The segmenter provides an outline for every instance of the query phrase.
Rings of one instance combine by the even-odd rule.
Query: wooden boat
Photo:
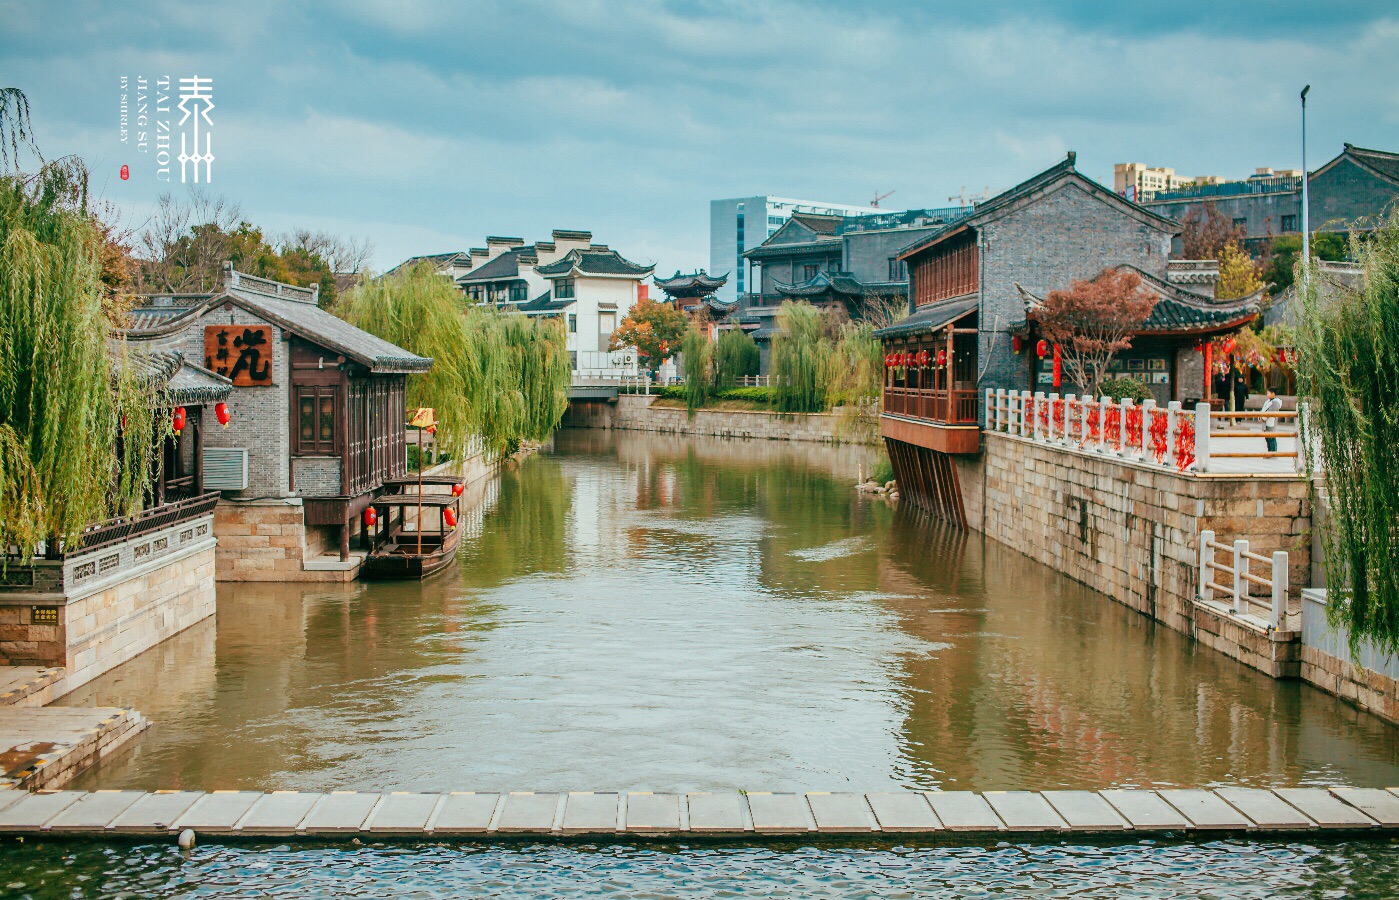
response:
[[[373,505],[384,528],[359,571],[362,578],[374,580],[426,578],[453,563],[460,540],[460,527],[447,524],[449,517],[460,523],[460,497],[447,494],[401,490],[378,497]],[[411,514],[414,518],[415,529],[406,529]]]

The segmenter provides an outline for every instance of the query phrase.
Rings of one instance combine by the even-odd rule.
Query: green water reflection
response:
[[[1399,784],[1399,731],[1302,684],[1272,682],[994,543],[946,529],[850,489],[857,467],[869,465],[862,449],[566,430],[549,450],[508,469],[483,492],[481,514],[467,523],[459,565],[426,583],[313,586],[221,585],[218,615],[67,698],[71,705],[135,705],[157,723],[136,746],[81,779],[82,787],[373,789],[882,789],[899,786],[987,789],[1221,784]]]

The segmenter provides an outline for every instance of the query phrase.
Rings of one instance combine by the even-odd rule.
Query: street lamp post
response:
[[[1310,284],[1310,238],[1309,215],[1309,176],[1306,160],[1306,100],[1310,87],[1309,83],[1300,92],[1301,106],[1302,146],[1302,207],[1301,211],[1303,238],[1303,271],[1304,291],[1309,290]]]

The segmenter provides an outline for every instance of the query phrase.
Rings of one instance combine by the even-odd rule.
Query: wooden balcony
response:
[[[884,411],[880,418],[881,436],[928,449],[954,454],[973,454],[979,451],[980,427],[977,412],[978,395],[975,390],[944,390],[887,386],[884,395]]]

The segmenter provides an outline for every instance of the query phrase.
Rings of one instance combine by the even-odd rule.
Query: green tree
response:
[[[760,366],[760,352],[755,342],[748,333],[738,328],[732,328],[721,332],[714,349],[714,365],[716,376],[715,381],[720,388],[736,385],[740,378],[758,375]]]
[[[679,351],[680,341],[689,325],[685,315],[670,304],[647,298],[636,303],[614,332],[609,346],[613,351],[629,347],[636,349],[640,365],[654,374],[665,359]]]
[[[1372,638],[1386,653],[1399,653],[1399,478],[1399,396],[1393,388],[1399,381],[1399,217],[1392,216],[1356,251],[1365,274],[1359,286],[1320,303],[1315,282],[1304,296],[1297,332],[1299,347],[1298,385],[1307,402],[1303,427],[1314,439],[1306,442],[1321,461],[1331,506],[1322,531],[1328,590],[1328,613],[1332,621],[1348,628],[1354,653],[1361,638]]]
[[[1294,282],[1294,271],[1301,254],[1302,238],[1301,234],[1285,234],[1272,239],[1262,275],[1264,281],[1271,285],[1271,291],[1275,296]],[[1327,232],[1314,232],[1311,239],[1311,252],[1319,259],[1329,261],[1340,261],[1346,259],[1348,251],[1344,237],[1339,234]]]
[[[828,316],[808,303],[785,301],[777,314],[777,331],[773,343],[774,404],[780,412],[821,412],[827,408],[833,350],[829,332],[831,324]]]
[[[1264,286],[1260,276],[1261,268],[1257,262],[1235,242],[1230,242],[1221,249],[1217,257],[1219,262],[1219,275],[1215,288],[1215,299],[1236,299],[1249,296]]]
[[[706,403],[712,392],[712,367],[714,352],[714,345],[708,335],[692,325],[685,333],[682,339],[681,349],[685,379],[685,392],[688,414],[693,419],[695,410]]]
[[[0,505],[0,546],[17,548],[20,558],[32,556],[41,542],[56,539],[73,546],[86,526],[114,515],[135,513],[144,502],[155,446],[169,426],[156,393],[164,383],[141,374],[142,366],[127,357],[124,344],[110,339],[117,324],[106,281],[106,233],[87,205],[87,170],[77,158],[42,164],[34,174],[19,172],[17,155],[4,157],[0,175]],[[0,136],[27,133],[27,103],[18,91],[0,91],[10,111],[0,104]],[[26,114],[23,128],[12,121],[16,109]]]

